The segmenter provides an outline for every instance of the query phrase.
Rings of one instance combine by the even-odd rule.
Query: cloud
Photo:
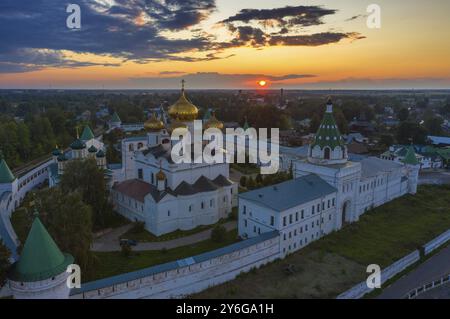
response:
[[[266,80],[272,85],[281,84],[288,80],[296,80],[314,78],[316,75],[306,74],[290,74],[281,76],[277,76],[264,74],[226,74],[214,72],[201,72],[197,73],[192,73],[181,76],[161,77],[146,77],[132,78],[130,79],[132,86],[143,88],[153,88],[158,89],[179,87],[182,79],[186,79],[188,88],[194,88],[213,89],[220,88],[225,89],[254,87],[257,82],[262,79]]]
[[[319,6],[287,6],[282,8],[264,9],[260,10],[256,9],[243,9],[237,14],[219,22],[226,26],[232,34],[233,38],[230,42],[222,44],[222,48],[249,46],[260,48],[266,46],[317,46],[340,42],[344,39],[357,40],[366,38],[360,34],[355,32],[326,32],[305,34],[300,28],[321,25],[325,16],[335,14],[337,10],[324,8]],[[271,31],[264,31],[269,28]]]
[[[179,61],[188,62],[209,61],[228,58],[235,55],[226,53],[225,49],[245,46],[258,48],[274,45],[300,45],[313,46],[337,42],[346,38],[361,39],[356,33],[296,34],[297,27],[302,27],[321,24],[324,16],[334,14],[336,10],[313,6],[288,7],[258,10],[254,9],[246,9],[222,22],[222,26],[227,28],[231,34],[231,39],[219,42],[214,35],[201,30],[200,23],[216,11],[216,0],[80,0],[76,1],[81,9],[81,29],[74,31],[66,28],[66,20],[69,14],[65,12],[67,3],[56,0],[35,0],[26,2],[14,0],[0,0],[0,38],[2,42],[0,49],[0,72],[8,73],[34,71],[49,67],[71,68],[96,65],[115,66],[120,64],[106,64],[77,61],[60,52],[86,53],[119,59],[123,62],[130,60],[142,64],[157,61]],[[182,30],[191,32],[191,38],[179,38],[176,33]],[[280,29],[269,32],[265,30],[269,24]],[[251,24],[254,20],[260,23],[259,27]]]
[[[336,43],[344,39],[350,39],[352,40],[363,39],[364,37],[357,33],[338,33],[327,32],[323,33],[319,33],[310,35],[279,36],[275,36],[271,37],[270,41],[270,45],[296,46],[317,46],[324,45],[332,43]]]
[[[265,24],[268,21],[283,26],[289,25],[292,26],[294,25],[305,26],[303,27],[323,24],[322,18],[327,15],[335,14],[336,10],[323,8],[319,6],[285,6],[287,7],[268,9],[243,9],[237,14],[226,19],[220,22],[225,23],[241,22],[248,23],[254,21]]]

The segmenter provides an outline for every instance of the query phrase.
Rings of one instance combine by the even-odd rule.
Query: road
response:
[[[450,299],[450,283],[434,289],[433,289],[418,296],[416,299]]]
[[[450,171],[448,170],[439,170],[435,171],[423,171],[420,173],[419,180],[419,184],[450,184]]]
[[[171,249],[194,244],[209,239],[211,236],[212,228],[204,231],[191,235],[164,242],[152,242],[140,243],[136,246],[132,247],[133,251],[155,251],[165,249]],[[94,241],[91,251],[102,252],[110,252],[121,251],[121,247],[119,241],[119,237],[131,228],[133,225],[127,225],[116,229],[109,233]],[[233,221],[223,224],[227,232],[237,228],[237,222]]]
[[[412,290],[420,286],[441,278],[442,277],[450,272],[450,245],[449,245],[405,276],[401,278],[385,289],[382,294],[378,296],[378,299],[399,299],[404,298],[405,295]]]

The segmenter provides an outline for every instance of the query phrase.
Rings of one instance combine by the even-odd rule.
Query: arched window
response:
[[[129,145],[129,150],[130,152],[134,151],[134,145],[132,144]]]
[[[329,147],[326,147],[324,150],[324,158],[327,160],[329,160],[331,156],[331,151]]]
[[[143,143],[139,143],[138,146],[138,150],[142,148],[143,148]]]

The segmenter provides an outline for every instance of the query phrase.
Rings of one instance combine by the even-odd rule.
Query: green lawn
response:
[[[241,275],[235,280],[207,290],[192,297],[207,298],[333,298],[342,292],[365,279],[367,265],[375,263],[385,267],[405,256],[450,228],[450,186],[424,186],[419,188],[419,193],[415,196],[408,195],[385,205],[365,214],[358,223],[353,224],[338,232],[329,235],[281,261],[277,261],[250,273]],[[293,265],[295,272],[288,276],[285,269],[289,265]]]
[[[137,270],[143,269],[148,267],[197,255],[229,245],[238,241],[237,230],[228,232],[224,242],[218,243],[214,242],[210,239],[196,244],[190,245],[168,250],[159,251],[137,252],[133,252],[131,257],[125,257],[119,252],[95,252],[96,264],[90,273],[95,275],[83,277],[83,282],[87,282]]]
[[[188,236],[195,234],[214,228],[214,227],[236,219],[237,213],[237,208],[234,208],[232,213],[229,218],[220,220],[218,223],[211,225],[202,225],[195,228],[191,230],[179,230],[166,234],[160,236],[156,236],[152,234],[143,228],[141,224],[137,224],[119,238],[124,239],[128,239],[135,240],[138,242],[161,242],[168,241]]]

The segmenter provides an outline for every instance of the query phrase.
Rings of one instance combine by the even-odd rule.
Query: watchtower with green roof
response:
[[[407,172],[409,193],[412,194],[416,194],[417,192],[417,188],[419,176],[420,167],[421,167],[419,160],[417,158],[416,153],[414,148],[411,144],[407,150],[407,152],[403,160],[403,164],[405,165]]]
[[[4,158],[2,151],[0,151],[0,196],[5,192],[10,192],[14,193],[17,189],[17,180],[13,173],[11,171]]]
[[[345,164],[348,160],[348,154],[346,145],[344,140],[340,133],[333,114],[333,105],[330,98],[327,103],[325,115],[320,125],[313,142],[309,148],[308,161],[315,164]]]
[[[114,112],[110,121],[109,124],[110,129],[114,129],[121,128],[122,122],[117,112]]]
[[[11,289],[16,299],[67,299],[70,291],[66,282],[69,274],[66,271],[68,266],[74,263],[74,259],[71,255],[62,253],[42,223],[37,215],[36,215],[19,259],[12,267],[8,277]]]
[[[13,182],[16,178],[15,177],[11,171],[4,158],[3,153],[4,152],[0,151],[0,184],[9,184]]]

